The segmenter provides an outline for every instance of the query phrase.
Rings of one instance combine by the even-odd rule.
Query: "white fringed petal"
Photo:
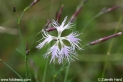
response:
[[[73,27],[73,24],[69,22],[69,23],[65,25],[67,18],[67,16],[66,16],[63,21],[61,25],[56,21],[54,20],[52,20],[52,24],[54,28],[56,28],[58,32],[58,36],[57,37],[53,36],[52,36],[47,32],[43,30],[42,33],[44,41],[42,42],[37,46],[35,47],[39,49],[40,49],[49,43],[53,40],[55,39],[56,43],[51,47],[47,50],[46,54],[44,54],[45,59],[46,58],[50,56],[51,56],[50,64],[52,62],[54,62],[55,64],[56,58],[59,64],[63,63],[63,60],[65,60],[69,62],[69,64],[71,60],[74,61],[74,59],[77,59],[78,53],[77,55],[76,49],[81,50],[82,50],[80,42],[81,40],[78,38],[77,38],[80,34],[80,33],[76,31],[77,32],[73,32],[68,35],[69,36],[61,37],[62,32],[66,29],[69,29]],[[67,40],[70,44],[70,46],[65,45],[63,42],[63,40]],[[60,45],[62,46],[59,46]]]

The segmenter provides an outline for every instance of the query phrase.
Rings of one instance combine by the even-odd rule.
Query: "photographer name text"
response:
[[[98,78],[98,81],[107,82],[111,82],[109,81],[113,82],[111,81],[118,82],[122,82],[122,78]]]

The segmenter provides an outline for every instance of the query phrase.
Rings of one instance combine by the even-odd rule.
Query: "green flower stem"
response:
[[[45,82],[46,75],[48,64],[48,59],[47,57],[45,68],[43,76],[42,82]]]
[[[105,63],[101,77],[102,78],[104,78],[105,72],[108,65],[109,55],[110,57],[110,52],[111,52],[114,40],[112,40],[109,47],[107,52],[107,56],[105,62]],[[123,15],[122,18],[121,16],[118,24],[116,28],[114,33],[116,33],[120,25],[123,18]],[[101,80],[101,82],[102,82],[102,81]]]
[[[21,31],[20,28],[20,23],[22,18],[24,14],[30,7],[31,6],[29,6],[25,8],[22,13],[18,19],[17,23],[18,25],[18,27],[20,38],[22,42],[23,54],[25,54],[24,49],[25,49],[23,45],[24,44]]]
[[[5,65],[11,70],[21,79],[23,79],[17,72],[8,65],[3,61],[0,59],[0,63],[1,62]]]
[[[29,6],[25,8],[22,13],[18,20],[18,25],[19,25],[24,14],[30,7],[31,6]]]
[[[28,56],[27,55],[25,56],[25,62],[26,62],[26,79],[28,76],[29,72],[28,72]],[[34,39],[29,50],[31,50],[32,49],[32,46],[34,44],[35,39],[36,39],[37,35],[41,32],[37,33],[34,38]],[[38,77],[36,76],[36,77]],[[37,74],[36,75],[37,75]]]
[[[25,63],[26,67],[26,79],[28,76],[28,56],[25,56],[25,61],[26,65]]]
[[[99,13],[96,15],[88,22],[87,23],[83,28],[82,31],[83,32],[92,21],[101,15],[101,13]]]
[[[64,64],[63,65],[57,72],[53,77],[53,82],[55,82],[55,80],[58,74],[64,69],[66,64],[67,64],[67,62]]]
[[[14,11],[14,16],[17,23],[18,25],[18,18],[15,13]]]
[[[55,82],[55,78],[57,77],[53,77],[53,82]]]
[[[87,44],[83,46],[82,45],[82,50],[85,46],[86,47],[91,45]]]
[[[37,36],[40,32],[38,32],[34,37],[34,39],[31,45],[30,50],[31,50],[35,40]]]
[[[46,62],[46,63],[43,76],[42,82],[45,82],[46,76],[46,75],[48,64],[49,59],[47,57]],[[47,48],[51,48],[49,47],[53,44],[51,43],[50,43]],[[37,34],[38,35],[40,32]]]
[[[37,70],[35,70],[34,75],[36,82],[38,82],[38,75]]]
[[[65,77],[64,78],[64,82],[68,82],[67,81],[68,74],[70,66],[69,64],[66,69]]]
[[[28,76],[28,64],[27,60],[28,62],[28,57],[25,53],[25,49],[23,40],[22,35],[20,28],[20,23],[22,18],[24,14],[30,7],[31,6],[29,6],[25,8],[22,13],[18,19],[17,23],[18,25],[18,27],[20,38],[22,42],[22,50],[23,48],[22,52],[24,56],[25,54],[25,62],[26,64],[25,63],[26,69],[26,79]]]
[[[22,52],[24,56],[25,54],[25,49],[23,45],[24,44],[21,31],[20,28],[20,26],[18,26],[19,33],[20,39],[22,43]]]

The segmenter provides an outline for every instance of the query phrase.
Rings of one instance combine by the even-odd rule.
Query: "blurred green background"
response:
[[[106,63],[106,57],[108,57],[107,67],[106,68],[104,76],[106,78],[123,78],[123,39],[122,35],[120,36],[115,38],[99,44],[92,46],[85,47],[83,51],[79,52],[79,60],[72,62],[69,71],[68,76],[68,80],[72,79],[73,80],[69,82],[98,82],[98,78],[101,77],[104,67]],[[0,58],[16,71],[17,71],[24,79],[26,70],[25,67],[25,61],[24,56],[20,55],[22,54],[18,52],[18,50],[22,51],[22,42],[20,39],[16,17],[20,16],[24,8],[28,6],[32,1],[33,0],[0,0],[0,53]],[[102,15],[92,21],[87,27],[87,28],[80,37],[82,40],[81,44],[84,45],[90,42],[99,38],[113,34],[117,27],[120,19],[123,15],[123,0],[88,0],[79,14],[75,22],[77,30],[81,31],[86,24],[97,14],[104,8],[108,8],[113,6],[118,5],[121,7],[117,9],[108,13]],[[24,15],[21,21],[20,27],[21,27],[22,36],[24,43],[24,44],[28,43],[30,48],[35,36],[45,25],[48,19],[54,19],[57,11],[60,9],[61,5],[64,5],[62,13],[61,22],[60,20],[61,23],[65,16],[71,17],[75,11],[78,5],[80,4],[81,0],[40,0],[40,1],[30,8]],[[28,64],[30,72],[32,79],[33,82],[41,82],[43,76],[46,59],[43,58],[43,54],[44,54],[47,48],[47,47],[44,48],[40,50],[38,50],[34,47],[38,45],[38,40],[42,38],[42,34],[39,34],[36,39],[33,45],[29,55],[29,59]],[[2,63],[0,63],[0,79],[3,78],[18,78],[18,76]],[[54,64],[56,65],[50,64],[49,63],[46,78],[46,82],[52,82],[53,78],[53,75],[59,70],[62,65]],[[56,77],[56,78],[55,82],[63,82],[64,77],[66,68]],[[107,56],[107,54],[110,44],[113,39],[113,44],[111,48],[110,55],[111,56]],[[118,32],[123,30],[122,20],[121,23],[119,27],[118,28]],[[16,13],[13,12],[13,7],[16,7]]]

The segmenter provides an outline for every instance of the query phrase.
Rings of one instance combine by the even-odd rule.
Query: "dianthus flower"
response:
[[[73,32],[66,36],[62,37],[61,34],[62,34],[64,30],[69,29],[70,29],[74,26],[73,23],[69,22],[65,25],[65,23],[67,19],[67,17],[65,17],[62,23],[61,22],[61,26],[58,22],[54,20],[53,19],[51,23],[54,28],[56,28],[57,32],[58,32],[58,36],[57,37],[55,36],[50,35],[49,33],[44,30],[42,30],[42,33],[44,41],[40,43],[35,47],[39,49],[40,49],[44,47],[44,46],[48,44],[52,41],[55,41],[55,44],[47,50],[47,51],[44,55],[45,58],[49,57],[50,55],[51,57],[50,63],[53,62],[55,63],[56,58],[59,64],[63,62],[63,60],[67,60],[70,64],[70,61],[75,59],[76,58],[77,60],[77,54],[76,49],[81,50],[83,49],[80,47],[81,45],[79,41],[80,41],[82,40],[76,37],[80,35],[81,34],[77,31]],[[68,41],[70,44],[70,46],[65,45],[64,41],[63,43],[64,40]]]

